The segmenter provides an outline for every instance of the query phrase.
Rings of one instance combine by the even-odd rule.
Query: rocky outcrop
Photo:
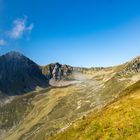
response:
[[[46,66],[43,66],[42,69],[42,73],[49,79],[53,78],[55,80],[60,80],[65,79],[70,75],[72,74],[73,70],[74,69],[70,66],[66,65],[62,65],[58,63],[53,63]]]
[[[140,57],[136,57],[136,58],[129,62],[123,65],[122,69],[119,73],[119,75],[130,75],[135,74],[139,72],[140,72]]]
[[[86,74],[88,73],[92,73],[96,71],[98,71],[104,69],[103,67],[88,68],[80,67],[73,67],[68,65],[64,65],[57,63],[51,63],[51,64],[44,66],[41,67],[42,71],[42,72],[48,79],[52,79],[53,78],[55,80],[62,80],[66,79],[70,76],[71,76],[73,72],[86,73]]]

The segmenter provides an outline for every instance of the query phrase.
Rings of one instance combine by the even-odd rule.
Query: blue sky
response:
[[[0,55],[10,51],[19,51],[41,65],[43,65],[54,62],[58,62],[75,66],[84,66],[88,67],[97,66],[110,66],[119,64],[132,59],[140,54],[140,0],[0,0]]]

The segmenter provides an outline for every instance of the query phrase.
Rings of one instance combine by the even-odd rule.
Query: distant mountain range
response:
[[[18,52],[10,52],[6,54],[1,56],[0,57],[0,92],[1,98],[5,95],[17,95],[32,91],[39,87],[43,88],[48,86],[49,84],[49,80],[53,78],[55,80],[61,80],[67,78],[67,76],[71,75],[73,71],[76,71],[85,73],[97,70],[105,69],[103,67],[95,68],[89,68],[91,69],[86,68],[74,67],[66,65],[62,65],[58,63],[54,63],[44,66],[40,66],[31,60],[20,53]],[[120,65],[121,69],[118,72],[119,75],[128,75],[134,73],[136,73],[140,71],[140,57],[137,57],[130,62],[123,65]]]

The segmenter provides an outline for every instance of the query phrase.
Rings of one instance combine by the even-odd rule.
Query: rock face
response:
[[[140,72],[140,57],[136,57],[136,58],[129,62],[125,64],[123,69],[119,74],[125,75],[129,75],[134,74]]]
[[[42,73],[49,79],[53,78],[55,80],[61,80],[66,78],[70,75],[72,74],[73,70],[74,69],[70,66],[66,65],[62,65],[58,63],[53,63],[55,64],[50,64],[46,66],[42,67]]]
[[[105,69],[103,67],[91,68],[77,67],[73,67],[68,65],[64,65],[57,63],[54,63],[44,66],[41,67],[42,71],[42,72],[48,79],[52,79],[53,77],[53,80],[58,80],[56,81],[61,80],[68,79],[66,78],[72,75],[72,73],[78,72],[79,73],[88,73],[92,72],[90,73],[94,72]]]
[[[2,94],[11,95],[16,95],[20,94],[34,90],[37,86],[42,87],[46,87],[48,84],[48,79],[43,75],[39,66],[35,63],[26,57],[21,54],[17,52],[10,52],[0,57],[0,91]]]

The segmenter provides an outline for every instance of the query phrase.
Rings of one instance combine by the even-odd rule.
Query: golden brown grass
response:
[[[140,138],[140,82],[139,82],[129,88],[122,93],[124,96],[121,97],[116,101],[107,106],[103,109],[94,114],[90,115],[89,116],[74,123],[66,130],[49,139],[50,140],[139,140]]]

